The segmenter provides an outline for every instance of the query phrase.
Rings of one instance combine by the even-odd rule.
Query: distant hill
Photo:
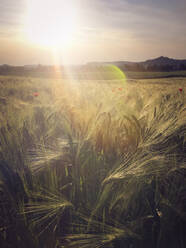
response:
[[[67,68],[64,66],[59,66],[57,71],[55,66],[37,65],[13,66],[5,64],[0,66],[0,75],[25,76],[31,77],[58,78],[69,78],[69,71],[70,73],[70,77],[76,79],[97,80],[118,79],[121,75],[120,73],[116,73],[116,70],[110,65],[114,65],[120,68],[125,74],[129,78],[133,78],[140,79],[138,78],[171,77],[186,77],[186,60],[179,60],[161,56],[157,58],[140,62],[121,61],[107,62],[92,62],[85,65],[71,66]]]
[[[161,56],[159,57],[154,59],[148,60],[141,62],[134,62],[124,61],[104,62],[92,62],[87,64],[92,66],[95,65],[101,65],[112,64],[117,66],[121,69],[127,71],[177,71],[186,70],[186,60],[182,60],[174,59],[166,57]]]

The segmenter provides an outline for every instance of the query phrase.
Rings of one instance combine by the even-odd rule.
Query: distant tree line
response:
[[[123,76],[121,71],[126,72],[161,72],[182,71],[186,70],[186,63],[180,63],[164,64],[140,62],[132,63],[117,63],[113,64],[109,63],[108,64],[104,63],[95,63],[79,66],[72,66],[68,67],[68,71],[63,65],[57,68],[54,66],[35,65],[25,66],[20,66],[0,65],[0,75],[12,75],[19,76],[40,77],[50,78],[57,77],[68,78],[69,75],[75,79],[90,80],[100,80],[115,79],[119,79]]]
[[[152,71],[153,72],[164,72],[177,71],[181,71],[186,70],[186,64],[179,64],[167,65],[158,65],[156,64],[152,65],[148,65],[141,63],[133,63],[133,64],[117,66],[122,70],[127,71],[144,72]]]

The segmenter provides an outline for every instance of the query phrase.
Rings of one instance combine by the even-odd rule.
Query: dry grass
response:
[[[3,197],[1,201],[2,214],[0,218],[5,218],[0,226],[0,241],[21,248],[28,244],[32,247],[74,247],[91,248],[100,247],[163,247],[170,246],[169,240],[164,237],[172,234],[172,244],[177,243],[177,247],[184,248],[185,240],[183,233],[185,226],[184,193],[186,188],[185,175],[186,166],[185,155],[186,112],[185,103],[185,80],[181,78],[177,79],[160,79],[132,81],[111,80],[99,81],[52,80],[21,78],[1,77],[1,95],[0,154],[1,158],[0,175],[0,190]],[[14,233],[11,242],[9,233]],[[33,96],[34,92],[38,92],[39,96]],[[16,231],[17,224],[21,231]],[[18,198],[15,202],[15,193]],[[179,225],[180,231],[176,232]],[[184,89],[180,93],[179,88]]]

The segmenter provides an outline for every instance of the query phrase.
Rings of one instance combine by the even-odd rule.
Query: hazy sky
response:
[[[71,8],[77,10],[78,27],[73,34],[73,42],[56,51],[56,57],[53,53],[52,49],[30,41],[26,38],[25,31],[25,19],[28,12],[27,1],[37,1],[35,0],[0,0],[0,65],[5,63],[14,65],[33,64],[53,64],[57,55],[59,63],[69,63],[74,64],[81,63],[85,63],[89,61],[112,61],[121,60],[138,61],[156,57],[163,55],[180,59],[186,58],[186,30],[185,26],[186,18],[186,0],[67,0],[60,0],[60,6],[56,7],[56,10],[60,11],[59,7],[63,8],[63,3],[68,2],[71,4]],[[61,20],[68,25],[68,16],[61,13]],[[41,15],[47,9],[43,6],[42,10]],[[58,32],[63,32],[59,24]],[[38,15],[36,10],[33,15],[33,23],[34,21],[34,15]],[[55,4],[56,0],[47,0]],[[40,7],[39,2],[44,0],[37,0],[39,9]],[[46,27],[50,24],[47,20]],[[35,29],[34,25],[30,27]]]

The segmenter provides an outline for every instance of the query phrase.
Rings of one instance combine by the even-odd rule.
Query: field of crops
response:
[[[42,78],[0,76],[0,248],[150,248],[186,248],[186,242],[186,83],[186,78],[173,78],[130,80],[84,80],[40,79]]]
[[[170,71],[168,72],[164,71],[160,72],[156,71],[152,72],[151,71],[145,72],[141,72],[127,71],[126,74],[128,78],[139,79],[152,79],[159,78],[160,80],[164,78],[172,78],[181,77],[183,80],[183,77],[186,77],[186,71]]]

